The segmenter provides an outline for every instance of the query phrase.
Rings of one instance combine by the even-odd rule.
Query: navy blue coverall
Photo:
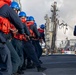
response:
[[[27,40],[29,41],[23,41],[23,46],[25,47],[23,47],[25,52],[27,56],[27,58],[29,58],[33,61],[36,66],[37,67],[41,67],[41,66],[38,59],[35,49],[35,48],[32,43],[31,40]],[[30,36],[29,32],[28,35],[25,28],[25,33],[29,36]]]
[[[11,75],[12,73],[12,65],[10,52],[7,46],[6,45],[6,40],[1,34],[0,32],[0,75]]]
[[[32,31],[33,29],[33,33],[34,32],[36,37],[34,38],[36,39],[32,39],[32,42],[35,48],[38,58],[39,59],[41,57],[42,53],[42,49],[39,43],[40,34],[39,33],[36,26],[35,25],[31,25],[30,29],[31,28]]]
[[[0,9],[0,16],[4,17],[5,18],[9,19],[9,20],[13,25],[15,25],[15,26],[18,30],[19,33],[24,34],[24,29],[23,29],[23,26],[21,21],[18,16],[15,12],[14,10],[12,10],[12,8],[9,7],[6,3],[4,6],[1,7]],[[18,68],[20,64],[20,59],[17,53],[13,47],[12,44],[11,44],[11,49],[10,49],[10,45],[8,46],[8,44],[6,43],[10,51],[11,54],[12,66],[13,66],[13,73],[17,72]],[[1,34],[5,38],[5,40],[7,35],[6,35],[1,32],[0,32]],[[11,43],[11,42],[9,42],[9,39],[7,40],[8,43]],[[11,68],[11,65],[10,68]],[[9,35],[8,35],[9,36]],[[13,48],[13,49],[12,48]]]
[[[23,51],[23,49],[22,40],[21,40],[14,38],[12,39],[12,43],[19,56],[21,60],[21,64],[20,67],[22,67],[24,62],[24,58],[25,60],[24,56],[24,54],[26,58],[26,55]],[[26,35],[29,35],[30,34],[25,24],[23,22],[24,29],[26,33]]]

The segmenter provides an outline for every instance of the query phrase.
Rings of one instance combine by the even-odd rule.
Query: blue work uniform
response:
[[[24,32],[23,26],[21,21],[18,16],[15,12],[14,10],[12,10],[12,8],[9,7],[7,4],[4,5],[0,8],[0,16],[8,19],[13,25],[15,25],[16,28],[17,28],[19,33],[23,34]],[[10,45],[6,43],[9,49],[11,54],[12,66],[13,66],[13,73],[17,72],[18,66],[19,66],[20,59],[17,53],[15,50],[12,45],[11,42],[9,42],[9,39],[6,39],[7,37],[6,36],[9,36],[10,34],[9,35],[3,34],[2,32],[0,32],[1,34],[6,39],[8,43],[10,43]],[[10,68],[12,68],[11,65]],[[12,47],[10,48],[10,47]],[[11,46],[10,45],[11,45]]]

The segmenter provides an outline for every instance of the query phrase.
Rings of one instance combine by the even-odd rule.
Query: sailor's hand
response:
[[[18,31],[19,30],[14,30],[13,33],[17,33]]]

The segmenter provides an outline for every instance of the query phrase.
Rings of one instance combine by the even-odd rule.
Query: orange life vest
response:
[[[39,33],[44,33],[44,29],[38,28]]]
[[[1,31],[6,34],[10,33],[11,24],[9,20],[6,18],[0,17],[0,31]]]
[[[23,40],[24,35],[19,34],[15,34],[17,35],[14,35],[14,39],[15,38],[19,40]]]
[[[14,32],[13,37],[19,40],[25,40],[26,42],[26,36],[25,38],[24,34],[15,33]],[[11,25],[11,28],[13,31],[16,30],[15,26],[13,25]]]
[[[13,38],[15,38],[22,41],[22,40],[27,41],[26,37],[22,34],[17,34],[13,36],[15,37]]]
[[[11,2],[11,0],[0,0],[0,8],[6,4],[10,6]]]
[[[26,26],[27,26],[30,32],[30,36],[35,37],[35,33],[33,31],[30,27],[32,27],[30,26],[34,24],[30,22],[26,22]]]

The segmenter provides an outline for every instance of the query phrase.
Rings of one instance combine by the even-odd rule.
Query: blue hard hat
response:
[[[29,21],[34,21],[34,17],[30,16],[29,17]]]
[[[10,7],[15,9],[20,10],[19,4],[16,2],[12,2],[10,6]]]
[[[45,25],[43,24],[41,24],[40,27],[41,29],[45,29]]]
[[[26,17],[26,13],[22,11],[19,13],[19,17]]]

